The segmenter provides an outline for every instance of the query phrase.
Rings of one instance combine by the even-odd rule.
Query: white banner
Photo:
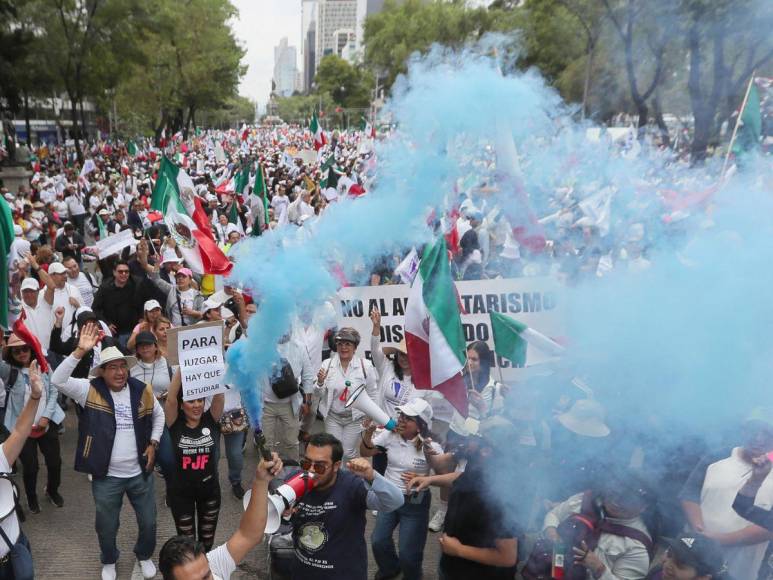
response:
[[[134,248],[139,242],[134,236],[134,232],[130,229],[121,231],[117,234],[107,236],[107,237],[96,242],[99,259],[102,259],[113,254],[119,253],[125,248],[130,246]]]
[[[223,321],[218,324],[195,325],[188,327],[180,328],[177,334],[177,355],[181,371],[183,400],[186,401],[215,395],[224,392],[229,388],[224,383],[225,373],[223,334]]]
[[[563,319],[565,305],[561,298],[559,283],[548,277],[527,277],[523,278],[456,282],[456,287],[465,313],[461,316],[466,343],[480,340],[486,342],[493,351],[493,339],[489,312],[494,311],[510,316],[558,342],[563,342]],[[338,293],[338,327],[350,326],[358,330],[362,339],[356,355],[370,357],[370,338],[373,327],[368,313],[375,307],[381,312],[381,335],[382,345],[395,345],[404,338],[404,318],[410,287],[406,285],[386,285],[382,286],[342,288]],[[512,366],[509,360],[495,356],[493,371],[495,378],[499,379],[499,368],[504,379],[515,379],[520,372]],[[547,361],[550,355],[528,345],[526,367]]]

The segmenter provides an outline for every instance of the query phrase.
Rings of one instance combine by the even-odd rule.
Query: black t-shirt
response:
[[[520,534],[515,526],[504,521],[505,508],[497,502],[484,487],[483,476],[480,472],[467,470],[454,483],[451,490],[443,531],[448,535],[457,538],[463,545],[485,548],[495,548],[495,540],[515,538]],[[515,566],[507,568],[489,566],[468,560],[443,554],[439,565],[447,580],[511,580],[515,578]]]
[[[367,580],[367,546],[365,540],[365,516],[368,490],[364,481],[350,472],[341,470],[338,474],[336,482],[333,487],[323,492],[313,491],[302,498],[292,519],[296,560],[293,566],[292,580]]]
[[[205,483],[217,484],[216,443],[219,437],[219,425],[212,416],[209,410],[202,415],[200,423],[196,428],[191,428],[186,425],[184,416],[181,411],[176,421],[169,429],[174,452],[174,468],[169,476],[169,486],[183,487]]]

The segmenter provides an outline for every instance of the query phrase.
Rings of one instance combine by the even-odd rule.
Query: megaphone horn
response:
[[[299,499],[306,493],[312,490],[317,483],[314,475],[308,472],[299,472],[279,487],[273,492],[269,492],[268,497],[267,520],[265,529],[265,533],[271,534],[276,532],[279,528],[281,523],[283,513],[288,509],[292,508]],[[252,490],[248,490],[245,494],[243,500],[243,506],[245,511],[247,510],[251,496]]]
[[[386,429],[393,431],[397,428],[396,420],[392,418],[375,403],[367,393],[365,384],[361,384],[351,393],[345,404],[345,408],[355,408],[380,425],[384,425]]]

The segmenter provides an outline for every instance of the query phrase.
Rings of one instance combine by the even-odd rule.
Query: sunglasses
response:
[[[11,352],[14,354],[21,354],[31,352],[31,347],[27,346],[19,346],[15,347],[11,347]]]
[[[300,462],[301,468],[305,471],[311,471],[318,475],[323,475],[333,466],[324,462],[319,462],[313,461],[307,458],[303,458]]]

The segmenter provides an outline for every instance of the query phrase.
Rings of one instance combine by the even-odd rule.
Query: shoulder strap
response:
[[[10,551],[11,550],[12,550],[14,545],[10,540],[4,530],[0,526],[0,534],[8,546]]]
[[[364,379],[367,380],[367,375],[365,363],[365,359],[361,357],[361,365]]]
[[[643,532],[635,528],[619,524],[612,523],[606,520],[599,525],[600,531],[619,536],[627,537],[641,542],[645,546],[651,558],[653,553],[653,541]]]
[[[177,308],[181,319],[181,324],[182,326],[186,326],[181,304],[181,294],[179,290],[180,289],[175,288]]]
[[[9,395],[10,391],[15,384],[20,370],[16,367],[11,366],[8,379],[5,385],[5,401],[0,411],[4,412],[7,408]]]
[[[173,379],[174,372],[172,367],[167,360],[166,365],[167,363],[167,369],[170,381]]]
[[[84,274],[92,288],[92,289],[97,288],[90,273],[86,271],[83,271]]]

